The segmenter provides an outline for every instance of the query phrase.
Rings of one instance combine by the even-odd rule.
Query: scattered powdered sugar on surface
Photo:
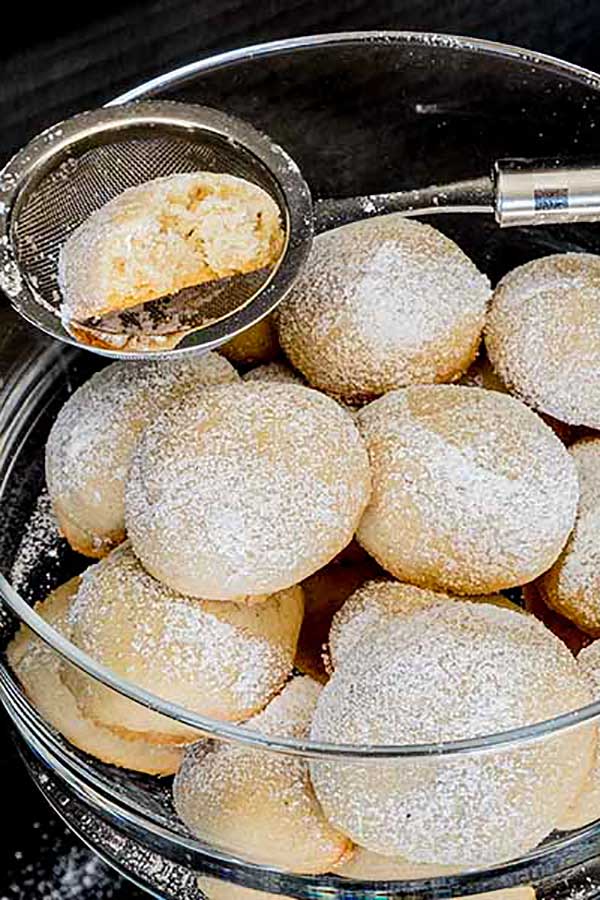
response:
[[[552,564],[565,543],[574,523],[578,496],[578,484],[574,463],[560,441],[540,419],[520,402],[500,393],[462,386],[415,386],[387,394],[358,412],[358,423],[369,450],[373,479],[373,495],[357,532],[358,540],[384,567],[401,580],[458,593],[476,594],[513,586],[537,577]]]
[[[19,592],[28,587],[32,571],[42,559],[47,567],[49,561],[54,560],[58,562],[61,549],[64,545],[64,539],[59,535],[58,526],[52,508],[48,492],[44,489],[38,496],[31,516],[27,523],[11,569],[10,575],[12,586]],[[48,588],[50,588],[51,572],[47,571]]]
[[[554,608],[586,631],[596,635],[600,633],[600,440],[596,438],[585,438],[570,447],[569,451],[577,467],[580,489],[580,498],[575,526],[564,551],[550,571],[540,579],[539,586],[546,601]]]
[[[474,738],[540,722],[589,704],[592,695],[568,649],[532,617],[494,606],[447,601],[421,612],[387,621],[383,629],[371,630],[334,673],[319,698],[311,732],[313,740],[361,744],[415,744]],[[330,821],[367,849],[388,855],[399,854],[413,861],[478,866],[516,857],[536,845],[555,828],[561,816],[582,787],[593,760],[597,730],[590,726],[489,753],[383,762],[375,767],[355,762],[311,761],[311,770],[317,794]]]
[[[18,874],[18,879],[8,887],[7,892],[0,896],[0,900],[91,900],[96,897],[102,900],[109,900],[117,894],[121,886],[119,877],[96,857],[83,847],[77,845],[59,853],[51,871],[42,870],[40,865],[31,863],[25,866]]]
[[[596,878],[592,878],[588,876],[583,876],[579,881],[583,882],[572,888],[566,893],[560,893],[561,900],[594,900],[598,896],[597,892],[600,887],[600,881]]]
[[[350,542],[368,498],[371,480],[366,449],[350,416],[331,399],[300,385],[254,383],[220,386],[198,396],[193,402],[171,406],[146,430],[134,456],[126,496],[128,531],[135,549],[147,569],[172,586],[191,595],[225,599],[270,592],[295,583],[320,568]]]
[[[495,370],[512,391],[532,406],[562,421],[575,425],[600,426],[600,256],[582,253],[564,253],[537,259],[517,268],[504,277],[495,290],[486,325],[485,340],[489,356]]]
[[[81,586],[70,610],[73,641],[97,660],[111,667],[115,671],[164,698],[181,703],[198,712],[221,718],[241,719],[264,704],[285,680],[291,670],[301,615],[301,599],[292,594],[273,597],[251,606],[196,600],[177,594],[146,573],[128,545],[124,544],[84,573]],[[69,682],[74,688],[101,705],[107,689],[70,671]],[[261,617],[279,617],[279,633],[261,636]]]
[[[75,848],[66,856],[59,860],[54,870],[54,874],[58,881],[58,889],[56,893],[57,898],[84,898],[88,896],[91,889],[97,888],[99,881],[104,881],[106,886],[113,880],[112,875],[99,859],[86,853],[83,849]],[[54,896],[50,893],[48,900]]]
[[[317,387],[347,399],[367,398],[413,382],[451,381],[465,371],[477,352],[490,292],[489,283],[457,245],[430,226],[395,216],[387,216],[377,220],[363,221],[317,236],[308,263],[289,296],[278,309],[278,326],[281,345],[295,366]]]
[[[350,846],[350,842],[327,822],[316,800],[310,781],[307,763],[302,759],[234,745],[203,742],[188,749],[174,785],[174,797],[176,809],[190,830],[200,838],[237,853],[254,862],[282,866],[290,870],[309,874],[329,871],[345,854]],[[290,682],[262,713],[247,722],[247,726],[264,734],[302,738],[308,735],[311,719],[321,687],[309,677],[297,677]]]

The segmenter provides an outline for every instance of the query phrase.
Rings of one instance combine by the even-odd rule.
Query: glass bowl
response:
[[[599,157],[600,78],[577,67],[523,50],[466,38],[404,33],[363,33],[312,37],[268,44],[203,60],[149,82],[112,102],[154,96],[202,103],[237,113],[268,133],[295,157],[316,197],[377,193],[468,178],[488,172],[495,160],[505,157]],[[0,668],[0,690],[28,769],[52,805],[95,850],[156,896],[184,900],[203,896],[196,879],[197,873],[276,895],[300,898],[456,897],[499,889],[510,900],[511,885],[534,885],[539,897],[592,897],[600,891],[600,823],[590,822],[574,831],[555,831],[541,845],[511,860],[425,879],[368,880],[334,874],[300,875],[250,858],[240,846],[213,846],[194,839],[173,812],[170,781],[107,766],[72,746],[37,714],[3,656]],[[30,606],[89,564],[56,535],[49,520],[43,473],[44,443],[56,413],[72,391],[104,363],[95,355],[55,344],[29,329],[5,307],[0,314],[0,456],[2,644],[5,648],[21,618],[60,654],[112,688],[173,718],[199,728],[213,740],[233,742],[269,759],[273,753],[300,760],[405,773],[429,766],[449,767],[474,764],[486,757],[500,766],[515,753],[533,752],[594,725],[600,714],[600,702],[555,720],[505,734],[432,746],[386,747],[333,746],[282,738],[265,738],[243,727],[210,721],[143,691],[99,666],[46,625]],[[492,220],[479,215],[436,216],[434,224],[456,240],[494,282],[515,264],[561,249],[598,252],[598,226],[585,224],[499,230]]]

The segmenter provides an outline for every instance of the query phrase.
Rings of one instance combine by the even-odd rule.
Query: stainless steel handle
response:
[[[444,185],[434,185],[421,189],[368,196],[316,201],[314,205],[316,233],[363,219],[395,212],[408,216],[427,216],[451,213],[494,213],[497,223],[502,227],[600,221],[600,165],[574,163],[563,165],[557,160],[504,159],[494,164],[492,175]]]
[[[407,217],[437,215],[445,213],[493,213],[495,196],[493,180],[488,176],[476,178],[444,185],[432,185],[424,188],[405,191],[335,199],[319,199],[314,202],[314,229],[317,234],[349,223],[392,213],[400,213]]]
[[[600,166],[589,165],[581,166],[561,165],[559,161],[515,159],[497,161],[494,167],[495,197],[495,219],[501,227],[576,222],[589,222],[600,221]]]

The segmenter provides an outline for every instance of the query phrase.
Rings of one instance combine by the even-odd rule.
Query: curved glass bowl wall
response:
[[[147,85],[121,99],[156,96],[202,103],[238,113],[264,130],[289,151],[301,167],[316,197],[374,193],[468,178],[488,172],[494,160],[508,156],[600,158],[600,79],[575,67],[498,45],[425,35],[368,34],[290,41],[203,61]],[[555,832],[541,846],[506,864],[426,881],[380,883],[353,881],[335,875],[301,876],[253,864],[236,846],[207,846],[192,838],[173,813],[168,780],[136,775],[100,763],[70,745],[38,716],[7,666],[0,667],[0,689],[34,778],[73,827],[105,856],[160,897],[193,898],[196,870],[265,891],[300,898],[448,897],[532,883],[540,896],[559,898],[575,884],[581,898],[596,895],[595,858],[600,850],[600,825],[592,823],[576,832]],[[22,546],[27,523],[37,514],[43,485],[43,449],[46,436],[60,405],[102,362],[91,354],[51,344],[25,326],[5,307],[0,313],[0,567],[30,605],[88,564],[61,541],[40,541],[33,549]],[[494,281],[515,265],[552,251],[598,250],[600,226],[580,225],[500,231],[489,217],[438,216],[433,223],[454,238]],[[552,742],[564,728],[581,729],[600,716],[600,704],[571,719],[507,738],[501,748],[488,738],[462,748],[463,758],[476,758],[485,753],[510,754],[539,741]],[[403,748],[366,760],[340,759],[338,764],[405,767],[431,764],[431,747],[412,759]],[[4,647],[17,625],[5,606],[0,624]],[[450,766],[458,748],[437,748],[436,764]],[[155,879],[157,860],[173,875],[161,886]],[[147,861],[146,869],[133,870],[133,845]],[[306,748],[307,755],[344,755],[333,748]],[[256,751],[267,754],[286,750],[264,742]],[[233,727],[227,737],[245,740]],[[204,723],[216,736],[224,729]]]

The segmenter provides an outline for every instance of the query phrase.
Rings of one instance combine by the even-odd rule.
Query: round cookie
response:
[[[543,598],[548,605],[593,637],[600,637],[600,438],[587,438],[575,443],[569,450],[577,469],[580,488],[580,496],[575,527],[564,550],[550,570],[539,579],[538,586]]]
[[[213,742],[196,744],[187,751],[174,783],[174,799],[176,811],[194,835],[211,846],[216,846],[258,864],[280,867],[285,870],[307,874],[315,874],[329,871],[351,851],[351,842],[327,822],[315,797],[305,760],[239,745]],[[263,712],[246,723],[246,727],[267,736],[306,738],[320,689],[319,684],[307,677],[295,677]]]
[[[178,399],[196,395],[203,387],[238,380],[238,375],[230,364],[217,353],[170,360],[116,362],[96,373],[73,394],[60,411],[49,435],[46,450],[46,479],[53,507],[61,530],[73,548],[87,556],[102,557],[125,539],[124,504],[124,489],[132,453],[142,431],[162,409]]]
[[[281,353],[275,324],[272,316],[268,316],[219,347],[219,352],[231,362],[238,365],[248,365],[267,364],[276,359]]]
[[[350,401],[369,399],[403,385],[456,380],[468,367],[478,351],[490,289],[488,281],[455,243],[430,226],[394,214],[345,226],[316,237],[309,260],[290,294],[279,307],[277,319],[280,342],[287,356],[315,387]]]
[[[590,702],[591,692],[568,649],[534,618],[492,605],[445,602],[411,616],[387,620],[383,628],[371,630],[333,675],[319,697],[311,731],[312,740],[362,745],[433,744],[453,740],[474,739],[529,725],[575,710]],[[466,867],[488,865],[516,857],[533,848],[554,829],[583,786],[592,764],[596,748],[596,728],[593,724],[573,734],[565,730],[537,741],[483,753],[396,759],[373,766],[359,761],[311,760],[314,789],[330,822],[366,849],[389,856],[398,855],[417,862]]]
[[[501,594],[484,595],[469,597],[453,597],[449,595],[390,580],[377,579],[368,581],[352,593],[333,617],[329,634],[329,651],[332,667],[336,668],[353,650],[356,645],[371,628],[380,627],[388,620],[412,614],[429,608],[441,602],[452,600],[456,601],[489,603],[517,611],[521,609]]]
[[[336,402],[311,389],[291,384],[248,383],[216,387],[197,396],[195,401],[170,407],[145,431],[133,459],[126,493],[127,527],[134,549],[148,571],[166,584],[189,595],[226,600],[273,592],[297,583],[325,565],[350,542],[369,498],[370,472],[366,449],[351,417]]]
[[[59,283],[63,297],[62,316],[65,322],[81,322],[174,294],[185,288],[255,270],[274,264],[284,245],[278,205],[262,188],[241,178],[221,173],[195,172],[157,178],[127,189],[99,208],[74,230],[61,248],[59,263]]]
[[[510,390],[531,406],[569,424],[600,427],[600,256],[583,253],[566,253],[552,255],[526,263],[506,275],[496,287],[486,323],[485,344],[494,369]]]
[[[595,763],[583,787],[574,803],[568,809],[558,825],[558,829],[568,831],[582,828],[600,818],[600,741],[596,753]],[[596,642],[590,646],[581,650],[577,658],[577,662],[583,675],[587,680],[591,688],[594,700],[598,700],[600,696],[600,643]]]
[[[356,534],[360,544],[399,580],[458,594],[489,593],[528,582],[548,569],[563,548],[574,523],[578,496],[576,468],[565,447],[538,416],[514,398],[495,392],[458,385],[416,386],[388,394],[359,411],[357,421],[368,448],[373,478],[372,497]]]
[[[293,384],[306,385],[305,379],[287,363],[282,361],[275,361],[267,364],[258,366],[246,372],[242,377],[243,381],[250,382],[258,381],[263,382],[288,383]]]
[[[61,678],[62,658],[24,625],[7,648],[7,657],[11,667],[21,682],[31,702],[43,718],[72,744],[105,763],[153,775],[173,775],[181,764],[182,750],[176,746],[153,744],[141,738],[125,738],[85,718],[79,709],[73,695]],[[74,578],[50,594],[43,602],[36,604],[35,609],[51,626],[65,636],[70,634],[69,609],[80,583],[80,578]]]
[[[117,674],[162,697],[199,714],[221,720],[240,721],[262,709],[291,673],[303,612],[302,590],[296,586],[253,604],[221,603],[182,596],[153,579],[142,567],[127,542],[86,571],[71,610],[72,640],[76,645]],[[150,741],[182,743],[194,740],[199,734],[190,727],[167,718],[128,699],[70,667],[62,673],[84,715],[125,735],[142,733]]]

